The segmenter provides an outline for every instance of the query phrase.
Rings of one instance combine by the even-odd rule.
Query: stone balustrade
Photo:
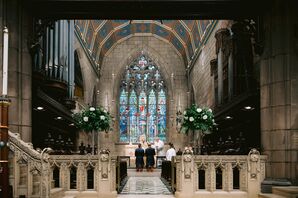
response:
[[[24,142],[20,137],[19,134],[9,132],[9,146],[10,150],[9,155],[9,181],[12,186],[13,192],[14,197],[19,197],[23,196],[28,197],[48,197],[48,193],[46,191],[46,186],[42,185],[43,169],[42,156],[44,159],[44,161],[47,161],[48,156],[45,152],[44,155],[36,150],[34,150],[32,144]]]
[[[172,173],[176,174],[176,178],[172,181],[172,187],[176,190],[175,195],[177,197],[198,197],[202,198],[213,197],[232,197],[253,198],[257,197],[260,192],[260,186],[265,177],[265,166],[266,156],[262,156],[256,149],[252,149],[247,156],[241,155],[193,155],[191,151],[187,150],[180,156],[175,157],[172,168],[173,169]]]
[[[46,152],[51,150],[47,148],[42,151],[33,150],[32,144],[24,142],[20,139],[19,135],[9,132],[10,140],[9,144],[10,150],[9,160],[10,164],[10,183],[13,188],[13,194],[15,198],[20,196],[41,198],[61,198],[66,195],[70,195],[74,197],[116,197],[119,189],[120,178],[121,174],[118,173],[120,169],[118,157],[112,157],[107,150],[101,150],[98,155],[50,155]],[[175,191],[175,197],[198,197],[202,198],[217,197],[253,198],[257,197],[260,192],[261,183],[265,177],[265,166],[266,156],[262,156],[256,149],[252,149],[248,155],[195,155],[189,150],[185,150],[181,156],[176,156],[172,161],[172,174],[171,179],[172,187]]]
[[[67,195],[71,195],[83,197],[116,197],[116,173],[117,157],[110,157],[108,150],[101,150],[99,155],[49,155],[48,153],[51,149],[47,148],[40,151],[35,150],[32,145],[21,140],[19,134],[9,132],[9,144],[10,152],[9,156],[10,172],[10,183],[12,186],[14,197],[51,198],[61,198]]]
[[[104,197],[115,197],[117,193],[116,190],[116,173],[117,157],[110,157],[108,152],[106,150],[102,150],[99,155],[51,155],[49,159],[50,168],[51,172],[50,176],[51,184],[51,189],[61,188],[65,191],[78,191],[78,194],[84,194],[85,191],[95,191],[99,194]]]

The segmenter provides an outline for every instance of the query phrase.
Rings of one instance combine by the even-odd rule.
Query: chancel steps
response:
[[[263,193],[259,194],[259,198],[298,198],[298,186],[288,186],[286,187],[272,187],[272,194],[270,193]]]

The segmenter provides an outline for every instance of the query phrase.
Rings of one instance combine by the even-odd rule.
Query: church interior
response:
[[[252,198],[298,198],[298,192],[298,30],[298,17],[293,0],[285,2],[278,0],[260,2],[235,0],[177,1],[162,1],[56,0],[30,0],[26,2],[19,0],[0,0],[0,47],[1,74],[0,121],[0,198],[30,198],[155,197],[208,198],[219,197]],[[150,147],[155,154],[150,157]]]

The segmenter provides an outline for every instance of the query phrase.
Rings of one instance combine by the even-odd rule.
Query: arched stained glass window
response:
[[[149,58],[144,55],[142,55],[131,63],[127,68],[123,77],[120,89],[119,108],[119,112],[120,142],[128,142],[135,143],[139,142],[141,136],[145,136],[147,142],[153,142],[155,136],[159,136],[161,140],[166,141],[166,88],[164,82],[156,65]]]

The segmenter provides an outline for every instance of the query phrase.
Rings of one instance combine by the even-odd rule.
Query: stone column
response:
[[[293,184],[297,185],[298,171],[298,160],[297,156],[298,144],[298,58],[298,15],[293,2],[272,1],[272,9],[269,9],[264,18],[265,42],[265,46],[260,68],[260,72],[261,118],[261,138],[262,146],[264,150],[264,154],[268,155],[268,160],[266,168],[267,172],[266,176],[269,178],[286,178],[291,180]]]
[[[214,84],[213,82],[214,90],[214,103],[216,107],[218,104],[218,100],[216,87],[218,87],[218,78],[216,82],[216,80],[217,74],[218,76],[217,71],[217,67],[218,63],[217,62],[217,57],[216,59],[212,59],[210,62],[211,70],[211,74],[213,77]]]
[[[225,55],[227,48],[227,41],[228,37],[230,34],[228,29],[224,28],[221,29],[220,29],[215,33],[216,43],[216,48],[218,67],[218,71],[217,69],[218,75],[218,103],[219,105],[222,104],[223,100],[223,70],[224,62],[226,62],[226,58]]]
[[[31,58],[28,47],[30,31],[32,30],[32,19],[30,15],[22,7],[22,1],[14,0],[6,1],[7,5],[7,26],[9,30],[9,37],[8,80],[8,98],[11,99],[11,105],[9,108],[9,112],[12,112],[9,115],[9,130],[15,133],[20,133],[23,140],[27,142],[31,142],[31,110],[32,106],[31,87],[31,71],[32,69]],[[0,40],[2,46],[2,36]],[[2,81],[2,75],[1,77],[0,81]],[[2,52],[0,56],[2,57]]]

